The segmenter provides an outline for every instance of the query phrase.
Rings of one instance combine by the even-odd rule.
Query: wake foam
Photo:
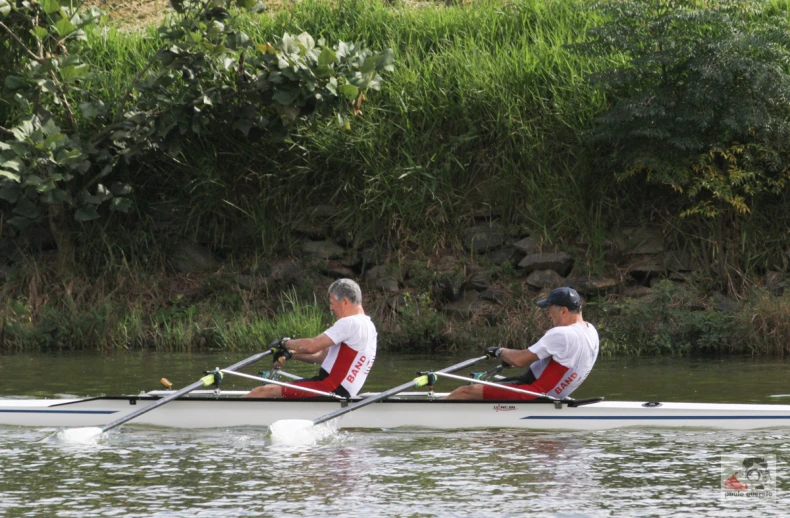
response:
[[[273,444],[297,446],[313,445],[321,440],[336,434],[338,428],[336,419],[316,425],[311,421],[305,420],[290,419],[277,421],[269,427]]]
[[[65,429],[58,432],[53,436],[56,441],[73,444],[97,444],[104,436],[101,428],[95,427],[84,427],[82,428],[75,428]]]

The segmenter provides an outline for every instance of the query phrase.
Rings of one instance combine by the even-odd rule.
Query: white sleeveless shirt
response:
[[[321,367],[328,375],[326,379],[338,386],[342,386],[351,396],[355,396],[361,389],[374,363],[377,346],[377,330],[368,315],[359,314],[338,319],[333,326],[324,333],[335,343],[330,347]]]
[[[599,339],[597,331],[592,324],[585,322],[564,326],[558,326],[551,329],[537,342],[528,349],[538,356],[539,360],[533,363],[530,367],[535,377],[539,378],[548,364],[552,360],[569,369],[553,387],[547,389],[547,394],[557,398],[562,398],[571,394],[588,376],[597,358],[599,351]]]

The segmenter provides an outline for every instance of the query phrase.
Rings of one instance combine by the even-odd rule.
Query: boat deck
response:
[[[612,401],[584,400],[560,403],[541,401],[449,401],[439,399],[446,394],[436,393],[430,398],[425,391],[400,394],[349,413],[340,418],[339,426],[345,428],[388,428],[409,427],[442,429],[505,428],[591,430],[631,427],[689,427],[735,429],[790,427],[790,405]],[[272,400],[239,398],[244,392],[227,391],[217,394],[213,391],[197,391],[135,418],[134,423],[166,427],[195,428],[265,427],[278,420],[289,419],[313,420],[347,406],[349,402],[320,397],[301,400]],[[69,427],[102,426],[172,393],[168,391],[157,391],[133,396],[100,397],[79,399],[0,399],[0,425],[48,427]],[[361,397],[371,397],[374,393],[365,393]]]

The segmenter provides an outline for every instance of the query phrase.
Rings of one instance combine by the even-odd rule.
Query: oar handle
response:
[[[199,380],[183,388],[176,392],[122,417],[102,427],[102,433],[106,432],[156,408],[201,387],[208,386],[214,383],[215,373],[210,373]],[[268,350],[241,361],[223,370],[233,371],[247,366],[258,361],[268,355],[272,354],[272,350]]]
[[[321,417],[313,421],[314,425],[320,424],[340,416],[391,396],[410,388],[422,386],[427,384],[428,376],[423,375],[412,380],[397,387],[390,389],[375,396],[360,401]],[[436,373],[447,373],[456,371],[475,364],[487,358],[487,356],[471,359],[435,372]]]

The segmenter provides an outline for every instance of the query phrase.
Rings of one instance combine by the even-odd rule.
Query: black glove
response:
[[[494,346],[487,348],[486,351],[485,355],[490,359],[494,359],[499,357],[501,353],[502,349],[502,348]]]
[[[285,360],[291,359],[292,355],[291,351],[287,349],[284,344],[291,338],[286,337],[274,341],[271,345],[271,349],[273,353],[273,363],[278,364],[281,358]]]

